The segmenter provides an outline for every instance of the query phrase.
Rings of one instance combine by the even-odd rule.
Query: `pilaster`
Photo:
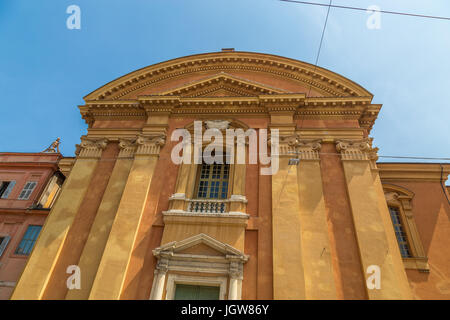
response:
[[[13,293],[11,299],[16,300],[37,300],[42,299],[45,289],[61,252],[68,233],[84,197],[102,152],[106,147],[107,143],[107,139],[90,139],[83,137],[80,145],[77,145],[77,158],[69,176],[64,185],[60,196],[48,216],[47,220],[31,255],[27,265]]]
[[[136,237],[149,191],[150,185],[157,161],[160,149],[165,142],[165,134],[159,134],[152,136],[139,135],[136,140],[136,149],[133,162],[118,208],[98,270],[92,288],[89,299],[119,299],[122,292],[125,279]]]
[[[374,265],[379,266],[381,271],[381,289],[367,289],[369,299],[411,299],[412,296],[396,240],[385,199],[378,172],[375,162],[377,158],[376,152],[378,148],[372,148],[372,139],[365,139],[361,140],[340,140],[336,141],[337,150],[341,155],[347,187],[363,269],[363,273],[367,275],[366,271],[369,266]]]
[[[81,284],[81,289],[68,291],[65,299],[72,300],[84,300],[88,299],[100,263],[118,208],[120,201],[133,161],[136,148],[135,139],[119,139],[119,145],[120,151],[98,210],[87,241],[80,258],[78,265],[82,271]]]
[[[291,145],[295,146],[298,157],[300,161],[298,165],[297,174],[297,180],[299,192],[299,207],[300,233],[302,248],[302,256],[304,272],[305,286],[305,299],[336,299],[337,295],[334,278],[329,236],[321,173],[319,152],[321,148],[321,140],[302,140],[298,138],[291,140]]]
[[[274,299],[306,299],[303,254],[302,254],[301,231],[300,206],[298,178],[298,166],[289,166],[289,159],[296,156],[289,152],[295,152],[295,148],[290,144],[289,140],[282,137],[279,146],[280,154],[275,156],[279,156],[279,170],[272,177],[272,227],[273,249],[273,281]]]

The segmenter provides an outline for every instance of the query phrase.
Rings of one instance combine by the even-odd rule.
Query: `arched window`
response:
[[[426,256],[415,221],[413,210],[413,203],[414,193],[403,187],[396,185],[387,183],[383,183],[383,188],[393,227],[403,261],[406,269],[415,269],[421,272],[429,272],[428,260]]]
[[[398,207],[389,206],[389,210],[390,214],[393,224],[395,233],[402,257],[407,258],[411,257],[411,251],[408,243],[407,236],[405,230],[403,226],[402,219],[400,213],[400,211]]]

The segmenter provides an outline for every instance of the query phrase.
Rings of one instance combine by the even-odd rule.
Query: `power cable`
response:
[[[344,9],[362,11],[369,12],[371,11],[389,14],[407,16],[422,18],[436,19],[443,20],[450,20],[450,17],[434,16],[430,15],[416,14],[401,12],[392,11],[380,10],[372,10],[364,8],[347,6],[337,5],[330,5],[330,8],[331,7],[340,9]],[[327,7],[329,5],[320,3],[303,1],[291,0],[280,0],[278,1],[293,3],[308,5]]]

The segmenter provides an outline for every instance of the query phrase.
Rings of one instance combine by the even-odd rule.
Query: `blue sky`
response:
[[[61,151],[66,156],[72,156],[81,135],[85,134],[87,126],[81,118],[77,106],[83,103],[82,97],[108,82],[131,71],[162,61],[191,54],[219,51],[223,48],[233,47],[237,50],[270,53],[314,63],[327,9],[271,0],[78,0],[0,0],[0,121],[3,137],[0,141],[0,152],[38,152],[43,150],[57,137],[62,137]],[[371,30],[366,27],[368,13],[335,9],[331,9],[320,58],[319,65],[343,75],[360,84],[374,94],[374,103],[384,104],[371,135],[381,155],[450,157],[450,21],[423,19],[382,14],[380,30]],[[450,17],[450,4],[448,0],[334,0],[332,4],[365,7],[377,4],[381,9]],[[66,29],[66,8],[73,3],[81,8],[81,30]],[[329,0],[313,0],[324,4]]]

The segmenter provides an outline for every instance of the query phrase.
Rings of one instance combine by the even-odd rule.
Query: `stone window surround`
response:
[[[428,259],[426,256],[417,228],[412,209],[412,201],[414,197],[414,193],[402,187],[393,184],[383,183],[383,188],[388,208],[389,207],[394,207],[399,209],[402,224],[406,234],[412,257],[406,258],[402,258],[404,263],[405,269],[414,269],[420,272],[428,273],[429,271]]]
[[[173,195],[169,199],[169,210],[163,212],[163,215],[177,215],[210,216],[210,214],[202,214],[189,212],[188,207],[191,200],[195,199],[195,192],[198,181],[198,177],[201,165],[193,162],[194,152],[192,152],[192,159],[191,164],[180,164],[187,167],[190,172],[188,181],[186,187],[182,188],[181,190],[177,187]],[[245,178],[236,186],[235,180],[237,175],[245,177],[246,165],[240,165],[240,170],[236,170],[236,164],[230,164],[228,186],[228,198],[221,201],[226,203],[227,209],[225,213],[221,213],[220,216],[226,216],[241,217],[244,219],[248,219],[246,212],[246,208],[247,200],[245,196]],[[221,130],[225,137],[224,130],[228,128],[241,129],[245,130],[249,129],[245,124],[239,121],[231,119],[224,120],[220,119],[214,120],[199,119],[206,123],[206,128],[215,128]],[[177,178],[177,186],[183,178],[182,170],[180,168]],[[184,127],[193,134],[193,129],[194,121],[188,125]],[[227,150],[227,142],[224,138],[223,150]],[[234,140],[234,152],[237,152],[237,142]],[[202,142],[204,148],[210,142]],[[183,203],[182,206],[173,204],[176,202]],[[192,150],[194,150],[194,145],[192,141]],[[248,147],[246,151],[248,156]],[[237,186],[240,190],[236,190]]]
[[[250,258],[238,250],[205,234],[202,233],[180,241],[174,241],[163,245],[153,251],[154,256],[158,259],[154,274],[154,278],[151,291],[150,300],[160,300],[163,298],[164,286],[166,282],[166,275],[170,272],[167,277],[166,292],[165,299],[173,299],[175,291],[175,283],[207,285],[220,285],[220,299],[225,299],[227,284],[228,282],[228,300],[240,300],[242,295],[243,265]],[[202,243],[210,247],[222,254],[222,256],[195,254],[186,254],[180,253],[185,249]],[[199,276],[187,276],[176,273],[178,272],[186,272],[199,274]],[[209,276],[212,274],[217,274],[217,276]]]

